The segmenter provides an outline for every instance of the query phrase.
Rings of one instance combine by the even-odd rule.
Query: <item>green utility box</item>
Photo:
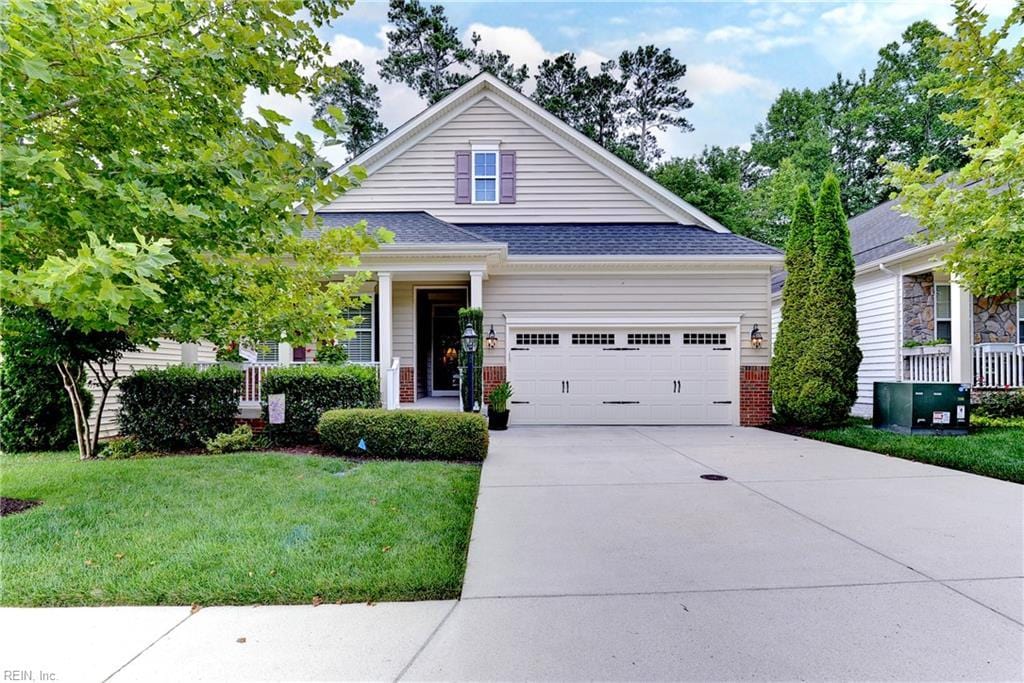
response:
[[[943,383],[874,382],[873,427],[903,434],[964,435],[968,433],[970,413],[970,388],[964,385]]]

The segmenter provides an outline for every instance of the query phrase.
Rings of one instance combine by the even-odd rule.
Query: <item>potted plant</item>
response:
[[[490,430],[506,430],[508,426],[509,414],[508,404],[513,392],[511,385],[507,382],[502,382],[493,389],[488,395],[488,426]]]

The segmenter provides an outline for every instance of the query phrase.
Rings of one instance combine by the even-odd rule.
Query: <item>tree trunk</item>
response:
[[[88,366],[92,371],[101,390],[101,395],[95,415],[96,415],[95,422],[91,439],[91,451],[94,455],[99,452],[99,440],[103,414],[109,394],[119,377],[115,360],[111,362],[111,373],[108,375],[103,363],[97,363],[95,367],[90,363]]]
[[[84,413],[81,398],[78,392],[78,381],[81,368],[77,373],[73,372],[71,366],[65,362],[58,362],[57,367],[62,379],[63,384],[71,402],[76,434],[76,438],[79,449],[80,459],[85,461],[94,457],[88,428],[87,417]]]

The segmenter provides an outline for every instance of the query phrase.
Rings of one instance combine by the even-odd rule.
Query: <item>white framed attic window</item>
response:
[[[499,154],[497,148],[480,148],[474,147],[472,154],[472,180],[471,184],[473,204],[493,204],[498,203],[498,188]]]
[[[951,286],[948,284],[935,284],[935,340],[945,340],[948,344],[952,339],[951,327]]]

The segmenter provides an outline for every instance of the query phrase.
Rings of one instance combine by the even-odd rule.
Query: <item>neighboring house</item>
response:
[[[871,416],[873,382],[893,380],[954,382],[985,388],[1024,387],[1024,305],[1013,295],[979,298],[957,285],[941,262],[947,246],[940,243],[924,244],[914,239],[924,230],[914,218],[900,213],[895,200],[882,204],[848,221],[856,268],[855,286],[860,342],[863,358],[858,376],[859,394],[853,413],[863,416]],[[784,273],[773,277],[772,331],[774,336],[779,321]]]
[[[325,230],[363,220],[393,230],[396,241],[364,256],[361,268],[373,272],[372,297],[355,340],[347,342],[351,361],[380,364],[385,406],[391,407],[433,396],[457,394],[458,308],[468,305],[484,309],[484,337],[494,334],[484,353],[484,390],[506,379],[514,385],[513,409],[515,424],[761,424],[771,416],[768,383],[771,270],[782,265],[782,255],[773,248],[736,235],[490,75],[482,74],[399,128],[353,161],[369,173],[361,185],[319,210]],[[266,349],[266,364],[308,361],[313,352],[280,344]],[[755,327],[766,337],[763,347],[751,339]]]

